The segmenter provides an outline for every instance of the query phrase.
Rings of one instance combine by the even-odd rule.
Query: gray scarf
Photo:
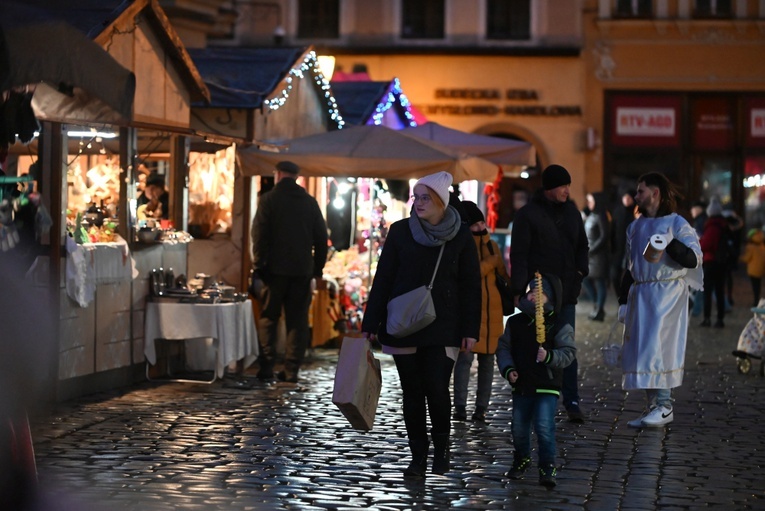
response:
[[[458,212],[451,206],[447,206],[444,217],[438,224],[433,225],[428,222],[421,221],[417,214],[412,214],[409,218],[409,224],[414,240],[418,243],[425,246],[432,247],[441,246],[456,236],[461,226],[461,219]]]

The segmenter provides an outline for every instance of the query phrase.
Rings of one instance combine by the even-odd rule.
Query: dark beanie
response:
[[[551,190],[560,186],[566,185],[571,183],[571,177],[567,170],[563,167],[556,164],[552,164],[545,168],[542,174],[542,184],[544,190]]]
[[[164,176],[154,171],[147,176],[145,183],[147,186],[154,185],[161,187],[165,187],[165,180]]]
[[[471,201],[467,201],[463,200],[461,203],[463,209],[464,215],[464,220],[468,225],[472,225],[478,222],[485,221],[485,217],[483,213],[480,209],[475,203]]]
[[[291,174],[295,174],[295,175],[299,173],[300,169],[298,165],[290,161],[280,161],[275,166],[277,170],[283,172]]]

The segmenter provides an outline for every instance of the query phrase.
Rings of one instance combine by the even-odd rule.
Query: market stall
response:
[[[254,175],[265,173],[282,159],[288,159],[301,165],[301,176],[321,177],[324,184],[321,193],[314,196],[323,197],[331,241],[338,250],[332,251],[324,274],[329,283],[328,297],[318,297],[314,301],[313,345],[320,345],[342,334],[343,329],[354,329],[359,324],[367,291],[373,278],[376,263],[390,223],[408,216],[412,179],[440,170],[448,170],[454,173],[456,182],[494,179],[498,170],[497,165],[477,157],[454,151],[434,143],[413,138],[381,125],[365,125],[292,140],[272,151],[249,148],[238,151],[243,173]]]

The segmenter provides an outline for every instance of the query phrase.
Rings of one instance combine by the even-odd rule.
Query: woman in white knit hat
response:
[[[412,459],[403,475],[410,477],[425,477],[430,441],[428,436],[427,419],[429,414],[434,452],[432,472],[441,475],[450,469],[449,450],[451,402],[450,387],[451,373],[460,350],[472,350],[479,334],[481,298],[479,262],[472,236],[455,209],[448,205],[452,176],[444,171],[420,178],[413,188],[411,217],[391,224],[378,264],[366,308],[362,328],[369,338],[378,340],[383,346],[383,352],[392,354],[399,374],[403,395],[403,413]],[[423,329],[403,337],[395,337],[386,331],[387,304],[393,298],[429,283],[437,266],[432,292],[437,319]]]

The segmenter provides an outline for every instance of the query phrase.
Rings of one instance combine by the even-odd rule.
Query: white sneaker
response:
[[[643,418],[642,425],[646,427],[659,427],[667,424],[673,421],[673,409],[662,406],[657,406],[648,415]]]

